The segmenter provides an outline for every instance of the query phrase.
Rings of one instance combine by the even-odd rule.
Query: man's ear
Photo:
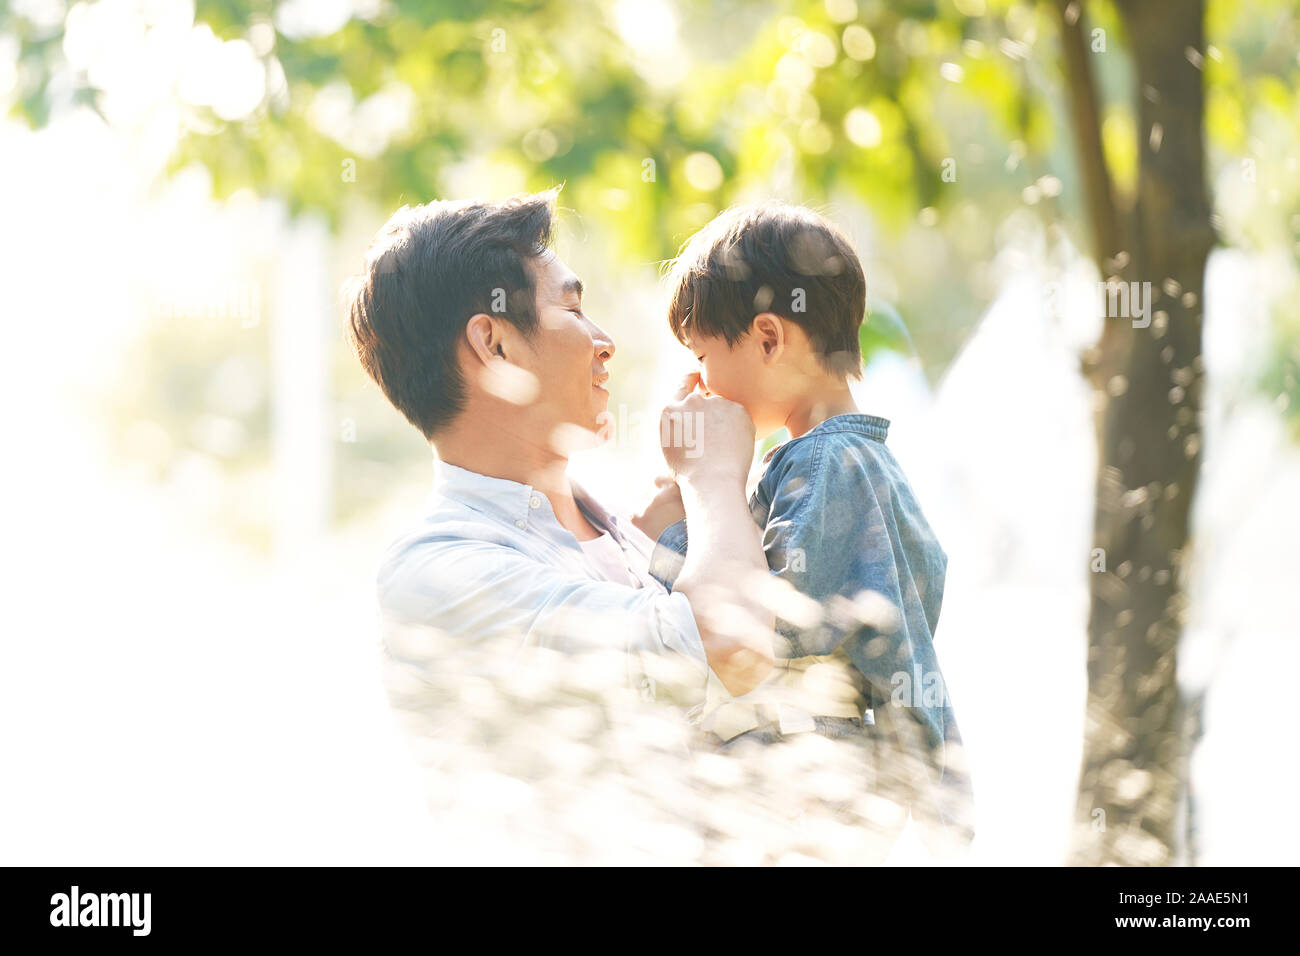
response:
[[[756,315],[751,324],[750,332],[757,347],[759,348],[764,361],[774,361],[780,358],[786,346],[786,337],[784,323],[780,317],[769,311]]]
[[[499,327],[492,317],[479,312],[469,319],[465,328],[465,338],[470,350],[484,365],[488,365],[497,359],[505,357],[501,332]]]
[[[460,353],[461,370],[467,381],[476,383],[485,393],[518,406],[526,406],[535,401],[540,391],[539,379],[533,373],[510,362],[506,353],[508,321],[480,313],[471,317],[466,324],[464,339],[464,350]],[[510,341],[511,354],[517,356],[521,349],[517,338]]]

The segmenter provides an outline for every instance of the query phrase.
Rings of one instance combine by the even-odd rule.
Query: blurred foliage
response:
[[[250,286],[247,312],[215,314],[191,303],[163,303],[141,348],[130,353],[104,408],[124,457],[154,481],[182,490],[193,511],[216,520],[226,536],[246,547],[262,551],[270,549],[271,405],[267,326],[258,320],[264,309],[260,287]]]
[[[430,808],[448,829],[447,855],[457,857],[463,844],[474,860],[601,863],[866,865],[884,862],[899,839],[911,805],[918,834],[932,854],[957,861],[967,852],[961,840],[921,822],[924,803],[943,794],[917,794],[914,781],[937,777],[934,768],[882,735],[864,734],[832,740],[817,733],[792,734],[771,746],[740,737],[721,750],[689,722],[688,702],[698,697],[699,674],[685,661],[660,658],[598,649],[608,636],[600,621],[590,621],[592,651],[560,653],[507,635],[466,643],[422,627],[392,626],[385,630],[384,681],[388,699],[421,771]]]
[[[576,208],[586,228],[625,260],[653,267],[672,257],[692,232],[732,201],[775,195],[821,207],[853,232],[863,255],[874,302],[892,303],[907,320],[911,346],[934,375],[952,359],[999,286],[992,266],[1001,227],[1015,212],[1056,228],[1045,235],[1089,249],[1066,116],[1055,4],[1009,0],[843,0],[625,2],[474,0],[361,2],[343,22],[303,27],[305,4],[264,0],[195,0],[194,28],[246,46],[265,75],[265,93],[251,110],[232,120],[175,92],[184,130],[166,171],[202,163],[219,198],[245,189],[283,199],[292,215],[318,211],[338,230],[360,209],[375,224],[399,205],[461,195],[468,181],[508,191],[564,185],[563,204]],[[1207,128],[1219,234],[1233,246],[1286,251],[1280,262],[1294,274],[1300,244],[1299,27],[1291,0],[1209,0],[1206,51],[1193,51],[1207,78]],[[18,41],[10,113],[38,126],[48,121],[52,104],[105,106],[93,72],[67,69],[63,18],[38,18],[26,2],[0,7],[0,33]],[[1133,76],[1117,14],[1109,2],[1095,0],[1084,6],[1102,101],[1104,147],[1122,194],[1131,190],[1137,169]],[[405,452],[393,435],[400,422],[364,422],[355,368],[343,352],[335,376],[341,419],[359,424],[348,458],[382,462]],[[171,395],[166,368],[140,372],[159,386],[151,398],[191,422],[207,412],[195,394]],[[890,312],[876,311],[863,329],[863,352],[902,345]],[[1277,355],[1291,355],[1299,314],[1293,298],[1279,305]],[[351,464],[339,481],[345,509],[370,497]],[[1295,388],[1281,365],[1261,381],[1267,389]],[[180,353],[173,344],[155,353],[171,367]],[[221,350],[205,347],[206,362],[221,364]],[[1300,400],[1286,406],[1300,429]]]
[[[1276,407],[1288,418],[1292,440],[1300,444],[1300,323],[1296,322],[1294,309],[1289,316],[1279,321],[1276,345],[1260,379],[1259,386],[1265,394],[1275,396]]]
[[[1008,2],[712,3],[686,0],[675,6],[554,1],[537,3],[387,3],[323,36],[277,34],[264,55],[268,94],[248,116],[231,121],[202,106],[186,106],[187,133],[171,159],[171,171],[197,160],[210,170],[218,197],[246,188],[284,198],[293,213],[319,209],[336,225],[356,197],[384,210],[454,194],[457,169],[486,162],[509,172],[502,180],[533,190],[565,183],[565,201],[610,236],[621,255],[650,263],[671,257],[690,234],[731,201],[774,192],[815,204],[864,201],[883,234],[863,252],[882,262],[872,276],[914,321],[919,348],[935,368],[949,360],[992,290],[970,266],[992,254],[994,229],[970,229],[971,222],[995,223],[1023,202],[1022,191],[1047,170],[1059,123],[1033,44],[1052,37],[1050,9]],[[285,5],[253,0],[198,0],[194,18],[225,40],[246,39],[256,48]],[[666,15],[678,18],[671,63],[628,44],[637,17],[654,31]],[[943,262],[917,261],[909,255],[909,233],[940,232]],[[54,36],[24,42],[23,58],[44,65],[33,76],[52,76]],[[44,86],[37,81],[14,109],[41,123]],[[944,284],[929,281],[937,264],[949,274]],[[616,22],[629,11],[634,21],[620,33]],[[920,234],[910,244],[934,245]]]

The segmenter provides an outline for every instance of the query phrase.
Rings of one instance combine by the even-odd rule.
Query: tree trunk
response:
[[[1189,518],[1201,457],[1203,361],[1201,354],[1204,270],[1213,239],[1204,169],[1202,74],[1192,60],[1203,54],[1203,1],[1122,0],[1117,4],[1129,37],[1138,84],[1139,177],[1135,201],[1120,238],[1126,248],[1099,263],[1104,276],[1124,279],[1148,309],[1108,297],[1102,337],[1084,363],[1097,397],[1098,465],[1092,560],[1086,729],[1071,862],[1077,864],[1171,864],[1175,858],[1177,816],[1186,778],[1187,751],[1176,674],[1177,649],[1186,610],[1186,570],[1190,551]],[[1102,224],[1093,213],[1094,237]]]

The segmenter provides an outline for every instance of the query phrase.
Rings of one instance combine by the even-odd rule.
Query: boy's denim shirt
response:
[[[848,414],[831,417],[799,437],[775,447],[765,458],[768,464],[750,499],[751,513],[763,532],[763,544],[771,571],[823,606],[823,620],[817,625],[797,625],[778,617],[778,630],[789,642],[791,657],[831,654],[839,645],[868,682],[873,706],[902,706],[924,726],[945,788],[970,786],[957,766],[943,773],[945,745],[962,745],[933,644],[943,596],[947,556],[927,522],[899,464],[885,443],[889,421],[873,415]],[[684,519],[666,529],[659,538],[650,566],[651,574],[670,588],[680,570],[688,539]],[[867,591],[880,596],[863,600]]]

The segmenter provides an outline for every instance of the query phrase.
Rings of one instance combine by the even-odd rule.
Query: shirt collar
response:
[[[484,475],[438,460],[435,465],[434,490],[439,494],[491,517],[513,524],[523,520],[526,525],[530,512],[540,508],[540,502],[530,507],[530,502],[541,496],[529,486],[510,480]]]
[[[856,432],[883,443],[886,439],[890,421],[882,417],[859,413],[851,413],[829,417],[796,439],[790,439],[770,449],[761,460],[768,462],[776,451],[795,441],[802,440],[809,437],[834,432]]]
[[[564,531],[554,514],[547,496],[529,485],[506,479],[483,475],[440,460],[435,463],[434,489],[438,494],[522,530],[532,527],[538,530]],[[576,482],[570,479],[570,485],[576,502],[587,518],[601,530],[609,531],[616,540],[620,538],[622,530],[617,520]]]
[[[582,554],[581,544],[556,518],[546,495],[530,486],[511,480],[487,476],[438,460],[435,464],[434,491],[443,497],[457,502],[497,521],[507,523],[521,532],[532,531],[554,544]],[[625,552],[632,550],[639,558],[629,563],[628,569],[639,582],[639,586],[663,589],[663,585],[648,573],[648,561],[654,544],[632,524],[623,524],[571,478],[570,485],[576,502],[588,520],[600,530],[607,532]]]

